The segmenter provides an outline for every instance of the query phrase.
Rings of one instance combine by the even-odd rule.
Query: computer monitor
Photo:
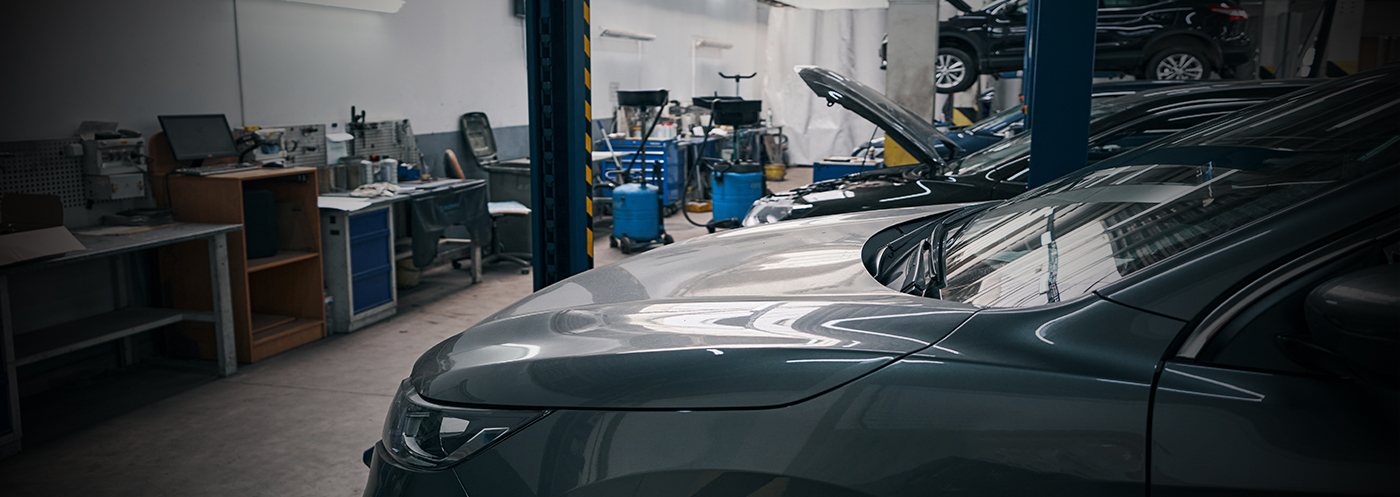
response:
[[[198,167],[206,159],[240,156],[225,116],[221,114],[207,114],[205,115],[189,115],[157,116],[175,159],[183,161],[188,160],[195,162],[191,166]]]

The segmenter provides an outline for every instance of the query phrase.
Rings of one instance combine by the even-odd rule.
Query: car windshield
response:
[[[960,175],[969,175],[980,174],[999,165],[1008,159],[1020,156],[1029,153],[1032,135],[1029,131],[1013,138],[1005,140],[966,157],[953,165],[954,173]]]
[[[1119,97],[1112,98],[1091,100],[1090,113],[1090,119],[1091,121],[1124,111],[1124,110],[1132,107],[1140,101],[1129,99],[1122,99]]]
[[[1012,107],[978,122],[963,130],[970,133],[983,132],[997,132],[1009,125],[1015,115],[1021,112],[1019,107]]]
[[[1395,90],[1400,70],[1369,78],[1352,78],[1304,90],[1223,119],[1207,123],[1031,191],[984,212],[968,222],[954,239],[946,240],[945,279],[939,298],[989,307],[1019,307],[1052,303],[1084,295],[1166,258],[1376,170],[1395,166],[1400,159],[1400,96]]]

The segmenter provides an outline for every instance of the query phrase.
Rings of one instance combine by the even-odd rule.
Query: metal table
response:
[[[322,238],[324,272],[327,290],[333,302],[327,323],[331,332],[349,333],[395,315],[397,306],[397,262],[415,256],[411,248],[398,248],[400,240],[408,240],[396,225],[395,218],[401,219],[408,224],[413,224],[411,201],[449,194],[470,188],[484,188],[486,181],[478,179],[446,179],[423,183],[404,183],[399,186],[412,186],[390,197],[352,197],[347,193],[321,194]],[[481,244],[471,239],[444,238],[438,240],[439,245],[450,244],[449,249],[440,254],[450,261],[459,250],[467,251],[472,260],[473,282],[481,280]],[[481,234],[473,232],[473,238],[481,238]],[[387,273],[387,282],[379,277]],[[387,283],[387,290],[379,291]]]
[[[8,266],[0,268],[0,328],[3,332],[3,356],[10,412],[9,417],[10,433],[0,435],[0,457],[18,451],[21,433],[19,401],[16,372],[17,367],[77,350],[129,337],[135,334],[182,321],[213,322],[215,330],[219,376],[228,376],[236,371],[235,350],[227,242],[227,233],[243,228],[237,224],[181,223],[129,234],[101,236],[74,235],[87,248],[57,258]],[[127,289],[121,285],[114,288],[116,310],[19,334],[15,333],[10,298],[9,275],[100,258],[109,257],[199,239],[208,239],[212,301],[212,312],[148,307],[130,307],[127,301]],[[117,282],[126,283],[126,278],[116,278]],[[122,266],[114,265],[117,271],[122,271]]]

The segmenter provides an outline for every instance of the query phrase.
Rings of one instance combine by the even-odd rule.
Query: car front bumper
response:
[[[368,461],[370,471],[367,484],[363,496],[370,497],[428,496],[435,497],[466,497],[467,495],[455,472],[450,470],[428,472],[408,469],[395,464],[387,454],[381,442],[376,442],[371,450],[372,454]]]

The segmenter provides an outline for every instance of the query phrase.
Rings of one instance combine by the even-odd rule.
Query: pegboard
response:
[[[403,163],[419,164],[419,152],[410,122],[406,120],[382,121],[348,126],[349,132],[354,136],[353,155],[364,157],[371,155],[380,155],[396,159]]]
[[[326,126],[319,124],[303,124],[301,125],[289,125],[259,126],[263,128],[282,128],[287,130],[285,139],[288,150],[286,161],[287,167],[326,167]],[[253,132],[240,129],[235,129],[235,134],[240,138]]]
[[[87,198],[83,178],[82,156],[73,156],[68,153],[69,146],[82,143],[77,137],[68,139],[0,143],[0,192],[59,195],[65,208],[79,207],[85,205]]]

